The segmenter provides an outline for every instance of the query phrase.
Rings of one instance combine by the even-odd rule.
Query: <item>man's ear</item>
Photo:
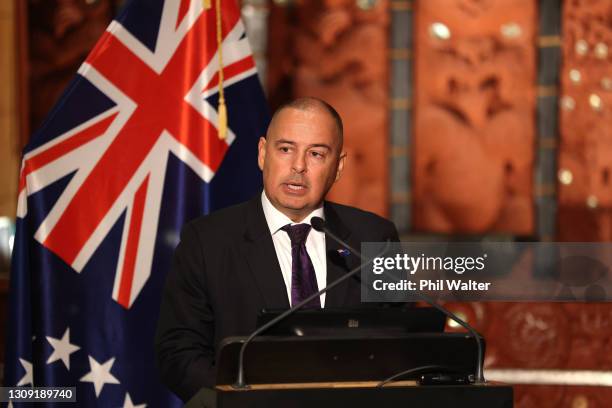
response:
[[[337,182],[340,178],[342,174],[344,167],[347,155],[347,153],[346,152],[342,152],[339,159],[338,166],[336,173],[336,176],[334,182]]]
[[[266,138],[264,137],[260,137],[258,145],[258,164],[259,168],[263,171],[263,169],[265,161],[265,154]]]

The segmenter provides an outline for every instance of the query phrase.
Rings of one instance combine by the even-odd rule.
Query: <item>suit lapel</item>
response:
[[[338,250],[346,250],[346,248],[337,242],[326,233],[325,243],[326,241],[327,267],[327,284],[329,284],[347,273],[359,264],[358,258],[353,254],[348,253],[344,255]],[[330,231],[343,240],[348,242],[352,247],[353,245],[350,241],[351,234],[349,230],[340,219],[336,211],[330,203],[325,202],[324,207],[326,223]],[[326,293],[325,308],[335,308],[345,306],[349,285],[345,282]]]
[[[246,229],[242,249],[252,274],[263,297],[267,309],[286,309],[290,306],[284,281],[270,232],[266,222],[261,203],[261,196],[257,195],[248,204],[248,212]]]

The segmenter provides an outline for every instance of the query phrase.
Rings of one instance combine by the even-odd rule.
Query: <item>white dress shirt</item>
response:
[[[264,190],[261,197],[264,214],[271,233],[275,249],[282,273],[286,288],[289,301],[291,305],[292,258],[291,243],[288,233],[280,229],[288,224],[292,225],[299,224],[294,222],[288,217],[273,206],[266,195]],[[327,268],[326,257],[325,234],[311,228],[306,241],[306,249],[314,267],[317,283],[319,290],[326,286]],[[313,216],[324,218],[324,212],[322,206],[313,211],[299,223],[310,224]],[[325,301],[325,294],[321,294],[320,299],[321,307],[324,307]]]

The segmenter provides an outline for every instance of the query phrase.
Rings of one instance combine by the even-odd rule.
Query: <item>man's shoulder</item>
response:
[[[216,237],[232,235],[243,232],[249,211],[249,207],[253,205],[252,199],[244,202],[220,209],[192,220],[185,224],[184,230],[192,230],[197,232],[201,236],[211,235]]]

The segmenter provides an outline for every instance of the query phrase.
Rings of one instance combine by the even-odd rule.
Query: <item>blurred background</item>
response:
[[[298,96],[319,96],[335,106],[344,119],[348,162],[343,178],[328,198],[369,210],[394,220],[404,240],[611,241],[612,233],[612,48],[612,0],[241,0],[242,13],[271,109]],[[1,0],[0,5],[0,247],[0,324],[6,328],[6,306],[21,149],[38,127],[124,1],[116,0]],[[515,401],[517,407],[612,407],[612,306],[605,303],[474,303],[448,305],[487,337],[487,372],[516,384]]]

